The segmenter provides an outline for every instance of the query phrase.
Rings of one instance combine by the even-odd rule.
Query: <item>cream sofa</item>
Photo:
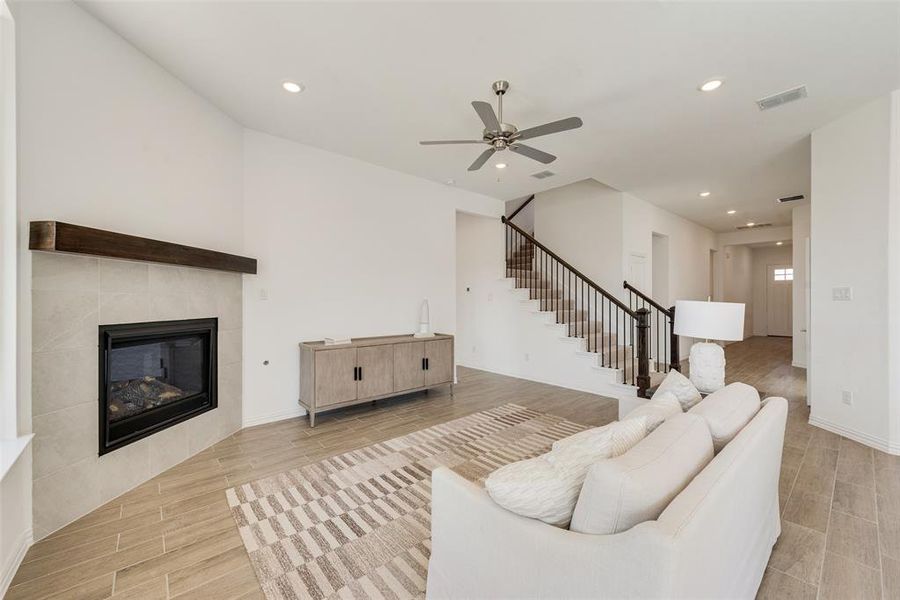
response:
[[[778,485],[788,401],[782,398],[769,398],[749,423],[736,435],[667,507],[657,520],[644,522],[618,535],[588,535],[562,529],[512,513],[495,504],[483,489],[444,467],[433,472],[432,549],[427,582],[428,598],[754,598],[780,529]]]

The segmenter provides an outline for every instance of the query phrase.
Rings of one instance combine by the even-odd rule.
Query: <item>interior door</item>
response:
[[[357,359],[357,364],[360,370],[360,378],[357,383],[357,398],[362,399],[388,394],[394,391],[393,368],[393,345],[379,345],[377,346],[366,346],[358,348]]]
[[[627,282],[647,295],[650,291],[647,284],[647,258],[644,254],[632,253],[629,256]]]
[[[354,372],[357,365],[357,348],[349,348],[318,351],[316,355],[315,377],[316,397],[316,407],[321,407],[351,401],[357,399],[357,382],[354,377]]]
[[[424,374],[425,342],[411,342],[409,343],[398,343],[393,346],[394,374],[394,391],[400,391],[424,387]]]
[[[448,339],[425,341],[425,356],[427,360],[425,375],[425,385],[433,385],[452,381],[453,375],[453,355],[452,340]]]
[[[766,301],[767,323],[767,336],[783,336],[788,337],[792,336],[792,298],[793,268],[789,265],[767,265],[767,292]]]

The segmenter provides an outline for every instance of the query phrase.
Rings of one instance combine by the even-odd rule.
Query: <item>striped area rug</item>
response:
[[[480,482],[499,466],[546,452],[554,441],[581,431],[585,427],[510,403],[333,457],[296,469],[226,490],[228,501],[267,600],[310,598],[415,598],[424,596],[430,545],[431,471],[438,466],[448,466],[470,480]]]

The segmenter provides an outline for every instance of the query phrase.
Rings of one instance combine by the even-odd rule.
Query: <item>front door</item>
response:
[[[767,294],[766,301],[767,323],[767,336],[792,336],[792,296],[793,268],[789,265],[768,265],[767,272]]]

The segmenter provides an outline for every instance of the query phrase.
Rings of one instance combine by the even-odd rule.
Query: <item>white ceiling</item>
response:
[[[789,224],[791,208],[775,205],[775,197],[809,192],[809,132],[855,107],[900,86],[900,3],[821,2],[717,3],[486,3],[112,2],[82,0],[78,3],[246,126],[387,167],[507,200],[590,176],[722,232],[747,221]],[[549,167],[507,152],[499,156],[510,166],[501,172],[489,165],[476,174],[465,171],[483,146],[420,147],[417,140],[480,136],[481,125],[469,102],[492,99],[491,82],[502,77],[512,82],[505,100],[505,120],[522,128],[573,115],[583,117],[585,127],[529,142],[560,157]],[[760,113],[754,100],[801,84],[808,85],[809,99]],[[724,77],[726,84],[713,93],[698,93],[696,85],[712,77]],[[283,92],[280,83],[288,78],[308,86],[299,96]],[[559,176],[539,181],[528,176],[547,167]],[[698,198],[700,190],[712,190],[710,198]]]

